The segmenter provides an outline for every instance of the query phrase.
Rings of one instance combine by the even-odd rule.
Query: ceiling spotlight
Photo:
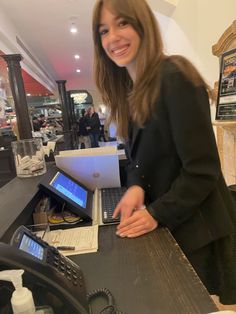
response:
[[[31,96],[31,94],[29,93],[27,93],[27,96]]]
[[[79,73],[82,71],[79,69],[77,69],[76,72]]]
[[[77,33],[78,31],[78,30],[75,23],[72,23],[70,27],[70,32],[73,33]]]
[[[79,59],[81,57],[77,54],[75,55],[74,56],[75,59]]]

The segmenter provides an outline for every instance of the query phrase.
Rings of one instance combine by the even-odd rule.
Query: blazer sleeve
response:
[[[166,226],[171,230],[177,227],[194,214],[199,208],[207,197],[216,186],[221,171],[219,158],[210,116],[210,109],[207,92],[203,86],[196,87],[188,80],[185,77],[180,71],[176,70],[165,74],[163,78],[161,93],[161,100],[167,111],[169,124],[175,147],[181,163],[179,174],[172,183],[170,189],[162,196],[148,206],[148,210],[157,221]]]

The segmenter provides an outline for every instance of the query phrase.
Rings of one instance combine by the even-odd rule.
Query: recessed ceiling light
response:
[[[79,69],[77,69],[76,72],[79,73],[82,71]]]
[[[79,59],[81,57],[77,54],[75,55],[74,56],[75,59]]]
[[[75,23],[72,23],[70,27],[70,32],[73,33],[77,33],[78,31],[77,27],[76,27]]]
[[[27,96],[31,96],[31,94],[29,93],[27,93]]]

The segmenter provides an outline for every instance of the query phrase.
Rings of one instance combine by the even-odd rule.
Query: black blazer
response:
[[[217,239],[228,235],[233,229],[232,223],[233,207],[232,199],[222,175],[219,158],[210,116],[210,109],[207,92],[204,87],[194,87],[184,76],[171,61],[165,61],[162,79],[160,96],[156,104],[155,112],[143,128],[138,128],[135,124],[131,128],[130,140],[127,148],[129,161],[128,170],[128,187],[135,184],[142,187],[145,191],[146,202],[147,208],[154,218],[162,225],[168,227],[179,244],[187,254]]]

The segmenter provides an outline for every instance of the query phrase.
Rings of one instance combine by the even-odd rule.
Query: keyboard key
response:
[[[101,190],[102,206],[102,217],[103,223],[119,223],[120,220],[119,217],[115,218],[112,218],[113,213],[116,206],[127,189],[124,187],[119,187],[117,188],[105,188]]]

